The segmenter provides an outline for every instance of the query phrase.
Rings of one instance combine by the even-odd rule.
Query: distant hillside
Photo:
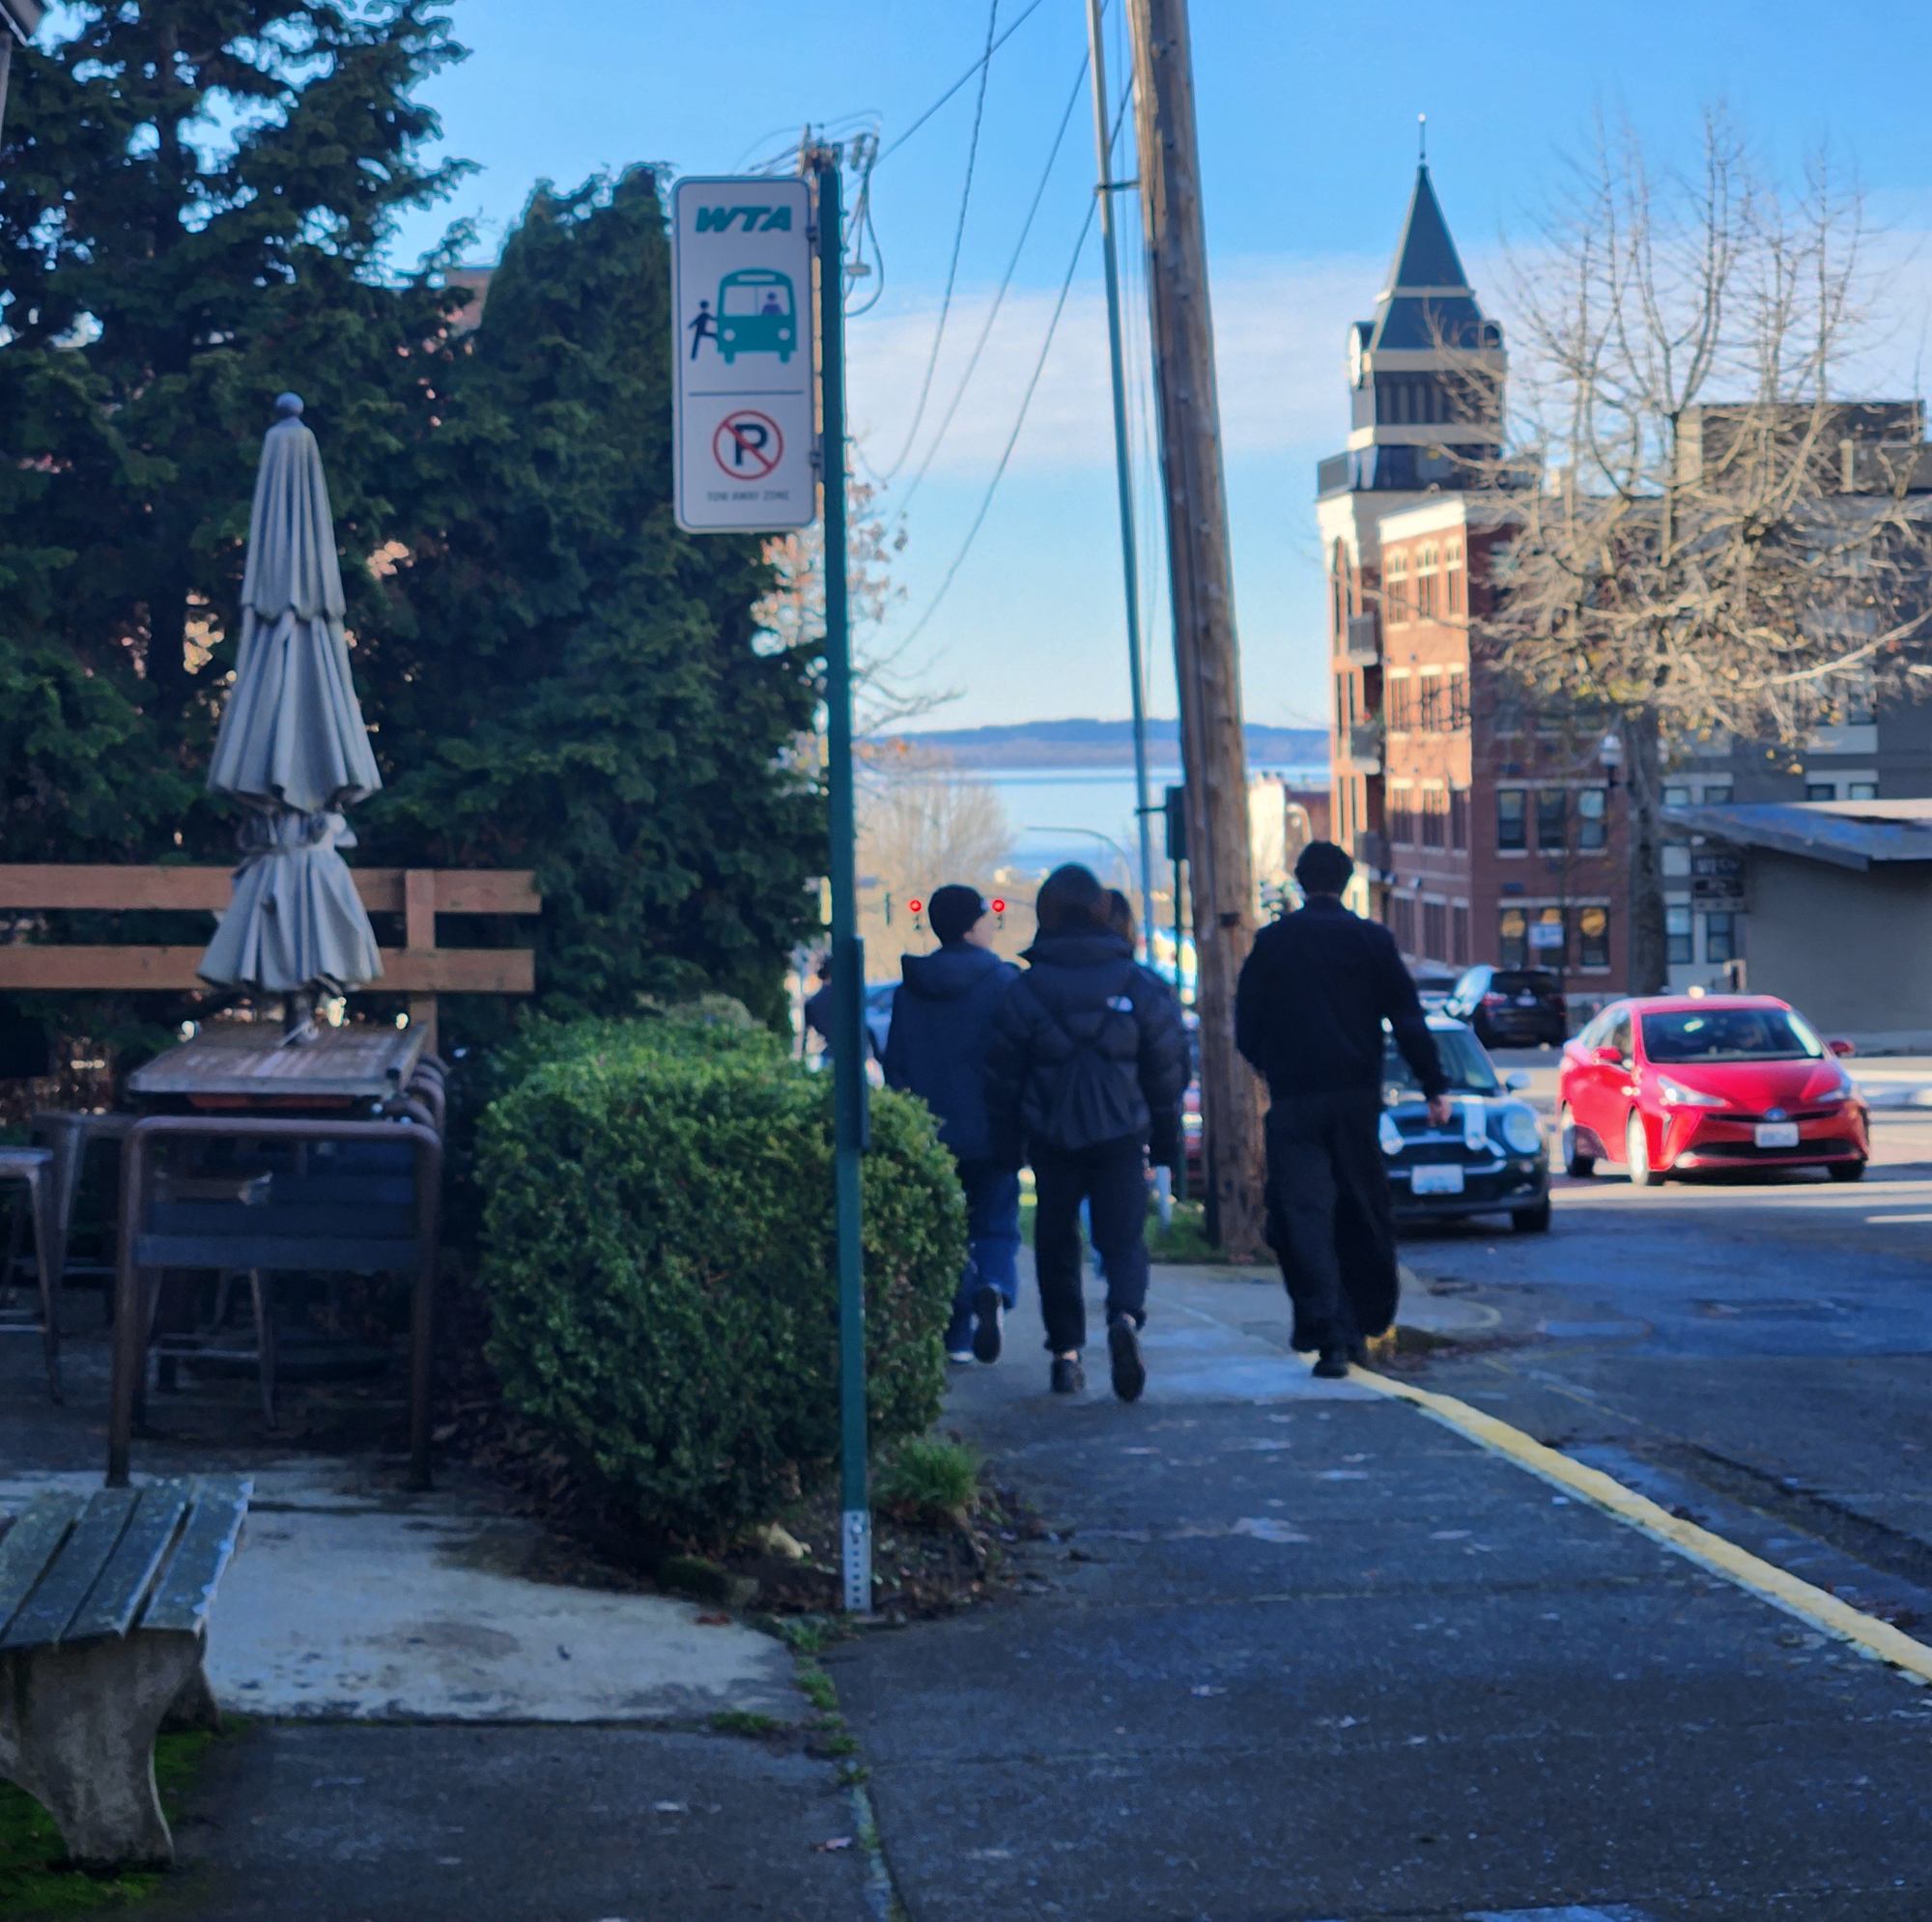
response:
[[[951,730],[924,730],[889,738],[883,743],[944,756],[960,768],[1002,769],[1097,767],[1131,768],[1133,756],[1130,721],[1067,719]],[[1328,757],[1328,738],[1324,730],[1250,724],[1245,729],[1249,765],[1254,770],[1324,767]],[[1179,722],[1166,719],[1148,723],[1151,765],[1167,771],[1179,768]]]

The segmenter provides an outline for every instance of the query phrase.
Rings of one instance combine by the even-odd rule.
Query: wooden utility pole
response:
[[[1236,1259],[1264,1259],[1261,1088],[1233,1043],[1236,981],[1255,933],[1246,764],[1186,5],[1184,0],[1127,0],[1134,60],[1140,193],[1148,243],[1151,325],[1168,524],[1172,608],[1187,810],[1210,1234]]]

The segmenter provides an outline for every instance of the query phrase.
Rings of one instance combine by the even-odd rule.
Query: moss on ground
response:
[[[37,1801],[11,1784],[0,1781],[0,1915],[8,1918],[82,1916],[115,1909],[155,1893],[166,1872],[140,1868],[90,1873],[68,1865],[60,1834],[50,1816]],[[198,1777],[209,1749],[218,1738],[203,1731],[162,1735],[156,1745],[156,1775],[164,1810],[172,1823]]]

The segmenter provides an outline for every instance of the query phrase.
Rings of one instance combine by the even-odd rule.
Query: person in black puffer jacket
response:
[[[895,995],[883,1065],[887,1085],[923,1099],[938,1120],[940,1139],[953,1154],[968,1205],[968,1258],[944,1341],[950,1361],[997,1362],[1001,1351],[1003,1315],[1017,1300],[1020,1200],[1017,1173],[991,1160],[982,1078],[991,1018],[1020,971],[991,951],[992,921],[977,889],[951,883],[935,890],[927,906],[929,924],[942,945],[935,954],[902,956],[902,983]]]
[[[1056,1393],[1078,1393],[1085,1386],[1080,1352],[1086,1338],[1078,1219],[1082,1200],[1090,1202],[1094,1241],[1104,1266],[1113,1386],[1122,1400],[1136,1399],[1146,1383],[1138,1335],[1147,1315],[1146,1160],[1172,1167],[1180,1155],[1180,1103],[1189,1068],[1179,1006],[1165,983],[1134,962],[1131,943],[1107,929],[1108,895],[1090,869],[1069,863],[1049,874],[1037,900],[1039,934],[1025,956],[1030,969],[1014,982],[994,1016],[984,1073],[990,1153],[997,1164],[1015,1168],[1029,1160],[1036,1178],[1036,1261]]]

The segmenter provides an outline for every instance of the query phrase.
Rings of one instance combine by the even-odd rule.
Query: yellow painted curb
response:
[[[1360,1368],[1352,1368],[1350,1379],[1383,1395],[1407,1401],[1435,1419],[1663,1543],[1714,1572],[1923,1683],[1932,1682],[1932,1650],[1886,1623],[1752,1555],[1723,1538],[1678,1517],[1606,1475],[1540,1443],[1519,1429],[1465,1403]]]

